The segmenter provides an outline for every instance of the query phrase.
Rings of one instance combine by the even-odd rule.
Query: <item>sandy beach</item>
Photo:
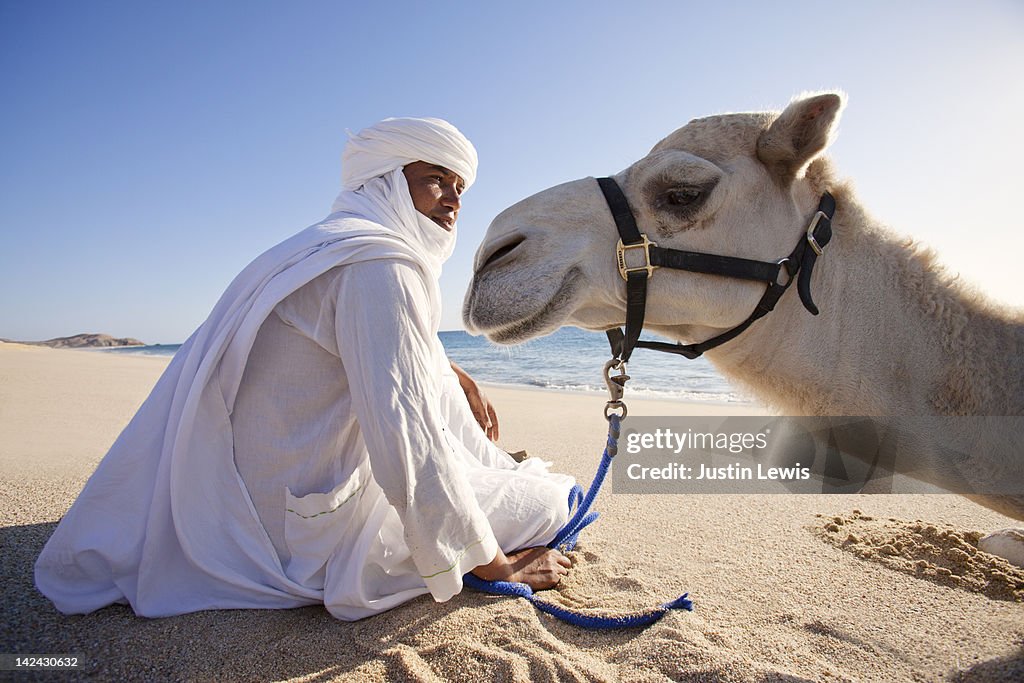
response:
[[[77,673],[53,672],[46,677],[64,680],[91,676],[99,680],[493,681],[1024,681],[1024,572],[975,549],[978,534],[1015,524],[1009,519],[954,495],[626,495],[604,490],[596,505],[603,517],[582,536],[569,578],[546,596],[553,602],[603,613],[650,607],[689,591],[695,612],[673,612],[646,630],[587,632],[538,612],[526,601],[466,591],[441,605],[424,596],[382,615],[354,623],[338,622],[319,606],[287,611],[213,611],[157,620],[137,618],[126,606],[112,606],[86,616],[62,616],[33,586],[32,565],[53,528],[167,364],[165,359],[0,344],[0,561],[3,591],[0,654],[77,655],[83,664]],[[502,446],[554,461],[554,467],[589,484],[604,444],[603,397],[489,386],[501,419]],[[750,407],[633,400],[630,415],[756,414]],[[3,672],[0,678],[22,680],[28,675]]]

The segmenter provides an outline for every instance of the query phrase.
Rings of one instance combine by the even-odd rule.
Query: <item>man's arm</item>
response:
[[[470,375],[453,361],[449,360],[450,366],[455,373],[464,392],[474,417],[486,435],[493,443],[499,439],[499,424],[494,406]]]
[[[440,397],[444,358],[436,353],[431,321],[431,304],[422,276],[413,264],[395,260],[378,260],[345,265],[336,280],[334,326],[338,350],[350,387],[352,407],[368,452],[373,477],[400,518],[413,560],[430,593],[441,602],[462,590],[461,575],[494,559],[499,546],[461,466],[452,455],[441,412]]]
[[[339,351],[350,385],[353,407],[369,453],[373,475],[400,516],[414,561],[435,599],[444,600],[461,590],[461,575],[472,570],[480,576],[522,581],[538,589],[552,586],[560,578],[561,554],[547,549],[531,549],[506,556],[501,550],[469,484],[452,454],[444,435],[444,426],[440,411],[441,372],[445,359],[432,354],[429,301],[421,276],[412,265],[392,261],[375,261],[347,265],[338,280],[335,326]]]

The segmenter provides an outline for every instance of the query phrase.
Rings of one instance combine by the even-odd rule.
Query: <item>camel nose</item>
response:
[[[487,251],[483,252],[482,257],[478,261],[479,265],[477,269],[478,274],[486,268],[495,264],[509,260],[513,252],[525,241],[525,237],[519,234],[512,234],[501,239],[490,245]]]

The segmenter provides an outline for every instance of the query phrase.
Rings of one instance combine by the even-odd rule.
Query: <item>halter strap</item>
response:
[[[627,303],[625,331],[616,328],[606,331],[613,355],[624,362],[628,360],[634,348],[644,348],[677,354],[692,359],[738,336],[754,322],[772,310],[793,281],[797,280],[798,293],[805,308],[816,316],[820,312],[811,297],[810,282],[813,266],[832,236],[831,222],[836,207],[834,198],[827,191],[823,194],[804,236],[790,255],[775,262],[768,262],[659,247],[638,229],[634,215],[624,194],[613,178],[603,177],[597,180],[614,219],[620,239],[617,249],[617,260],[620,273],[627,283]],[[644,341],[639,340],[645,316],[647,281],[659,267],[768,283],[767,288],[750,316],[734,328],[701,343],[685,345],[672,343]],[[643,263],[630,262],[636,252],[643,252]]]

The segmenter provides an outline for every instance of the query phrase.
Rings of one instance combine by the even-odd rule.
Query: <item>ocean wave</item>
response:
[[[679,400],[698,402],[719,403],[753,404],[754,400],[737,392],[695,391],[691,390],[673,390],[648,387],[642,386],[627,386],[626,395],[646,399]],[[607,395],[607,389],[603,386],[584,384],[560,383],[544,383],[538,382],[529,385],[551,390],[603,395]]]

